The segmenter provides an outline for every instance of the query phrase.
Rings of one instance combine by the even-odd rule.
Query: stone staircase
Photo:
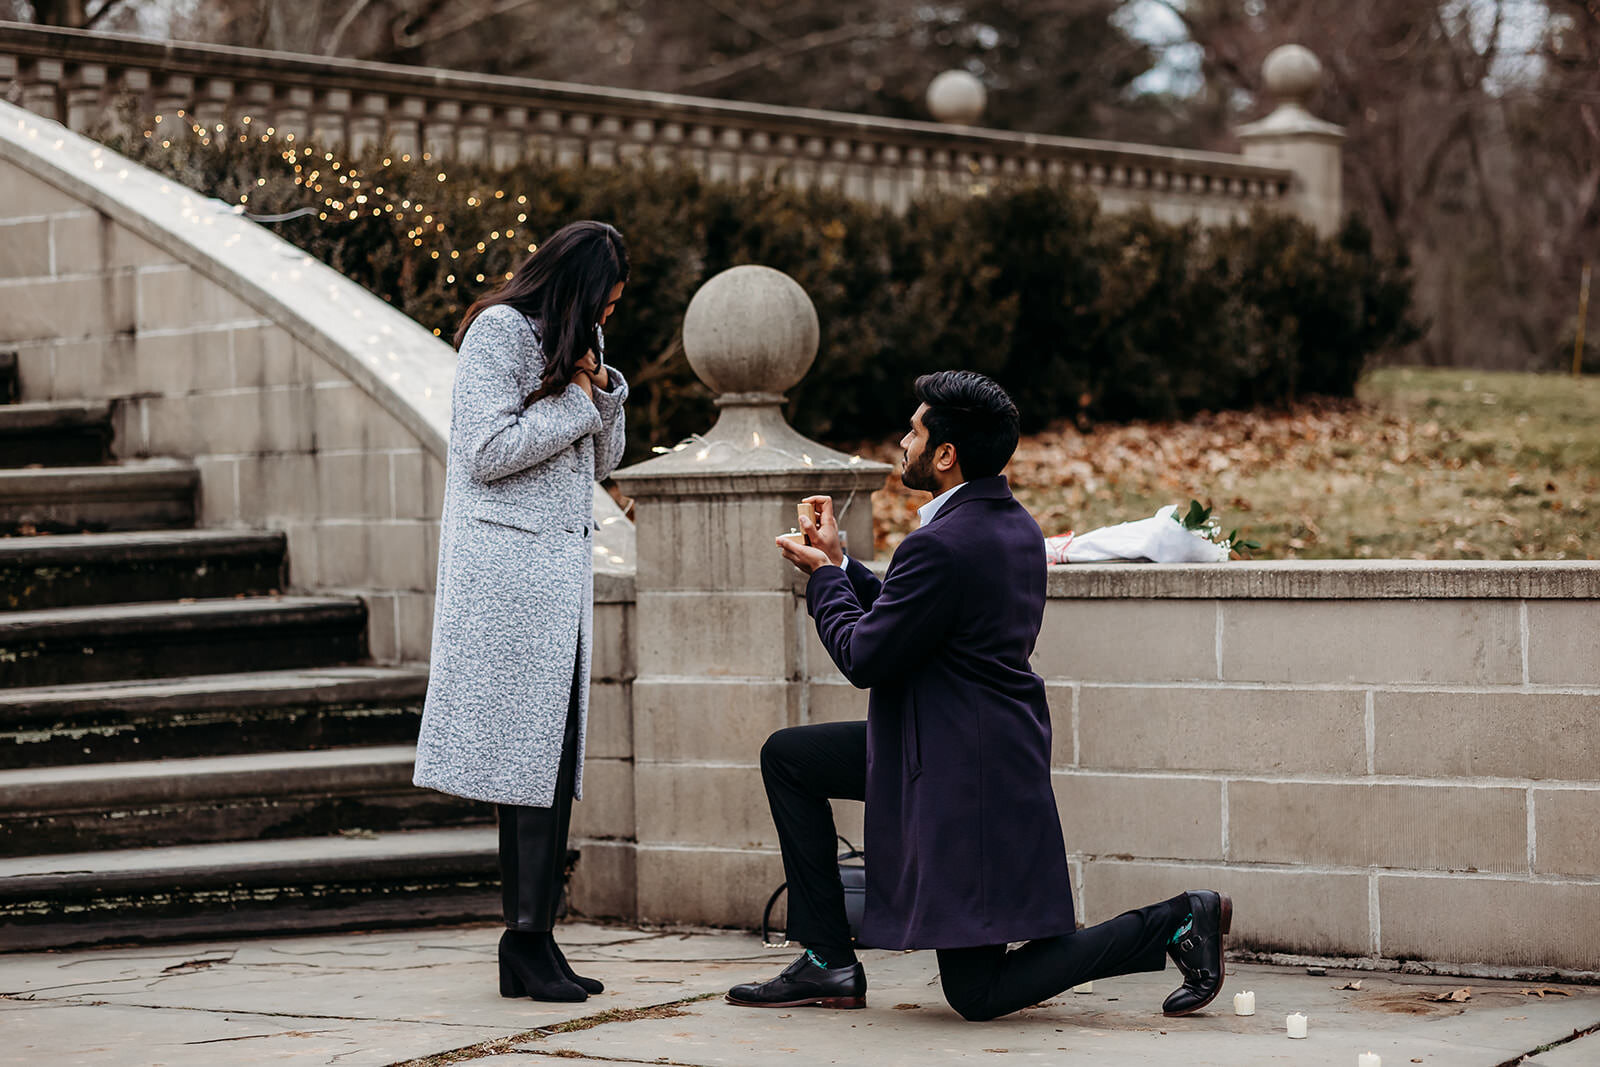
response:
[[[292,930],[328,930],[483,918],[498,914],[495,836],[490,808],[412,788],[409,775],[426,671],[365,664],[366,609],[358,597],[286,596],[286,540],[280,532],[194,529],[198,471],[179,460],[113,461],[113,410],[108,402],[20,403],[15,363],[0,352],[0,950]]]

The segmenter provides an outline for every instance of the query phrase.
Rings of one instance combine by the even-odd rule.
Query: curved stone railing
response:
[[[835,187],[854,197],[902,208],[926,189],[979,190],[1016,177],[1069,177],[1092,189],[1111,211],[1147,204],[1163,218],[1219,222],[1240,218],[1259,205],[1310,216],[1295,153],[1264,152],[1262,158],[1011,132],[477,74],[0,23],[0,83],[27,109],[85,131],[121,99],[152,113],[184,111],[206,126],[247,114],[282,131],[358,148],[387,140],[399,153],[427,152],[437,157],[488,158],[503,166],[529,157],[601,165],[632,161],[691,165],[715,179],[739,179],[778,173],[797,184]]]
[[[0,238],[11,253],[0,272],[0,344],[16,350],[24,399],[114,399],[117,455],[193,458],[201,476],[200,519],[205,526],[268,526],[288,533],[292,585],[297,589],[357,593],[370,604],[370,644],[376,660],[427,660],[455,353],[447,344],[379,298],[222,204],[169,181],[59,124],[0,102]],[[633,532],[612,501],[597,485],[597,582],[602,600],[631,599]]]

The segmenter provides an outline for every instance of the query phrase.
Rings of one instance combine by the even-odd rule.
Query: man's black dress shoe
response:
[[[865,1007],[867,985],[863,966],[859,962],[848,967],[826,968],[817,965],[809,953],[802,955],[775,978],[759,984],[744,984],[736,986],[725,995],[728,1003],[740,1006],[772,1008],[785,1008],[811,1005],[837,1009],[857,1009]]]
[[[1187,893],[1193,925],[1178,942],[1169,946],[1167,951],[1184,976],[1184,984],[1167,998],[1162,1007],[1165,1016],[1182,1016],[1198,1011],[1213,1001],[1220,991],[1225,977],[1224,940],[1231,927],[1232,903],[1227,895],[1208,890]]]

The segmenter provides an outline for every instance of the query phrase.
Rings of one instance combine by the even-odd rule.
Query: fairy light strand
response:
[[[694,456],[696,462],[706,462],[717,449],[724,449],[736,456],[748,456],[760,453],[779,456],[809,468],[851,470],[857,469],[864,461],[860,454],[852,455],[846,462],[828,457],[813,457],[808,453],[797,454],[762,441],[758,432],[752,431],[752,444],[742,445],[725,440],[710,440],[699,434],[692,434],[672,446],[654,446],[651,451],[658,455],[678,453],[698,446]],[[836,521],[842,523],[858,493],[858,485],[853,482],[844,505],[836,514]]]

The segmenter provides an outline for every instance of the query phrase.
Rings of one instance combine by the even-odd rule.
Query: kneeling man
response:
[[[904,484],[937,494],[921,511],[921,525],[896,550],[883,581],[842,553],[831,499],[820,496],[821,521],[805,525],[809,546],[778,540],[784,555],[810,575],[806,600],[823,645],[848,680],[871,691],[867,721],[800,726],[775,732],[762,748],[761,765],[789,885],[788,934],[808,950],[773,980],[732,988],[726,999],[739,1006],[864,1008],[867,980],[853,950],[836,863],[830,798],[864,800],[868,871],[861,941],[878,948],[935,950],[947,1001],[967,1020],[989,1020],[1038,1003],[1088,980],[1162,969],[1170,955],[1185,979],[1163,1004],[1167,1016],[1193,1013],[1216,998],[1224,977],[1223,940],[1232,919],[1230,898],[1212,891],[1193,891],[1077,930],[1062,832],[1050,779],[1051,730],[1043,681],[1029,667],[1045,608],[1046,567],[1042,531],[1012,495],[1002,473],[1020,437],[1017,407],[995,382],[974,372],[942,372],[917,379],[919,405],[904,440]]]

